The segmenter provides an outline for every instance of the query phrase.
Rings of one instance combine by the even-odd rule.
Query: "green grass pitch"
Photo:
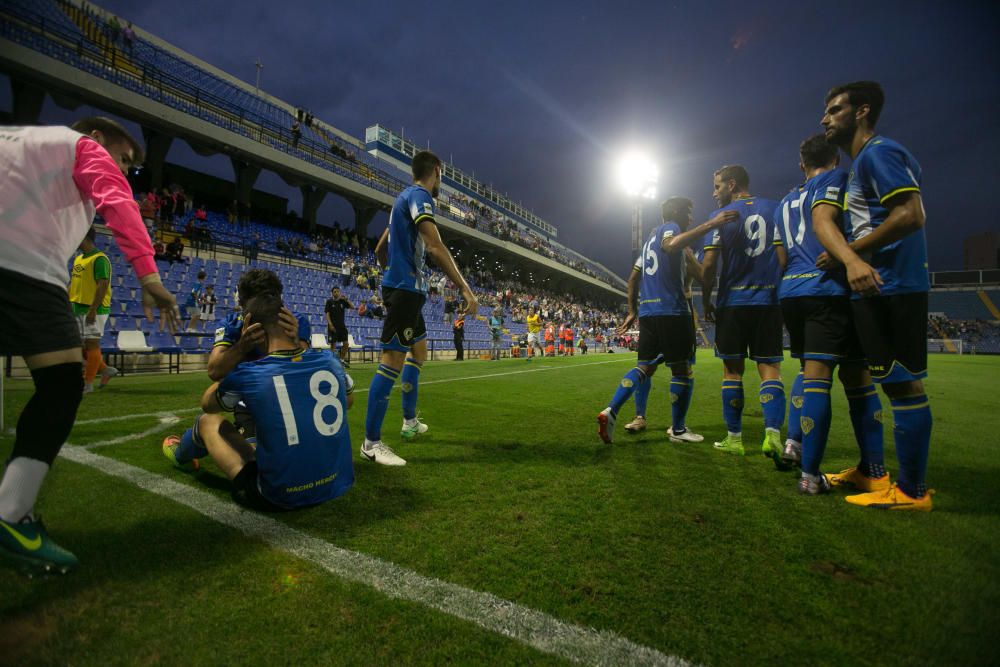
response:
[[[932,514],[882,512],[849,506],[840,493],[814,499],[797,496],[793,473],[778,472],[758,451],[763,431],[753,371],[748,376],[743,459],[712,450],[711,438],[722,435],[719,362],[702,350],[688,425],[707,438],[703,445],[669,443],[668,373],[663,368],[654,378],[647,433],[632,437],[619,426],[613,446],[599,443],[595,420],[634,356],[592,355],[572,359],[430,362],[423,370],[419,410],[432,431],[412,443],[401,444],[398,382],[391,400],[384,438],[409,464],[397,470],[358,460],[367,395],[360,392],[349,419],[355,449],[356,485],[346,496],[323,506],[275,517],[299,532],[433,578],[518,603],[570,624],[608,631],[668,655],[703,664],[998,664],[1000,651],[994,639],[1000,596],[1000,468],[997,455],[1000,357],[932,355],[928,388],[935,420],[928,480],[937,491]],[[85,465],[61,459],[50,474],[38,508],[56,539],[79,555],[82,568],[67,577],[30,580],[0,568],[0,664],[550,664],[564,660],[471,623],[338,577],[171,500]],[[205,375],[124,376],[82,402],[77,420],[122,419],[78,424],[68,440],[86,446],[120,440],[89,450],[229,500],[225,486],[211,463],[196,477],[172,470],[158,449],[163,436],[189,426]],[[843,395],[835,386],[833,427],[823,469],[836,471],[857,459]],[[10,427],[31,392],[29,381],[8,381],[5,412]],[[368,389],[373,366],[353,369],[359,391]],[[163,428],[154,412],[182,411],[175,427]],[[887,417],[887,464],[896,472],[891,426]],[[14,440],[9,432],[0,437],[0,460],[8,456]],[[785,363],[785,385],[790,388],[794,367]],[[620,425],[632,417],[631,403],[620,414]]]

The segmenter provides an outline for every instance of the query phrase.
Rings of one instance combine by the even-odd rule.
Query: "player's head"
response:
[[[92,225],[87,231],[79,246],[80,250],[84,252],[91,252],[96,246],[96,228]]]
[[[281,343],[279,349],[297,347],[297,342],[289,337],[280,326],[279,317],[283,304],[280,295],[270,292],[264,292],[245,301],[245,322],[261,324],[269,338],[269,347],[272,341]]]
[[[839,164],[839,152],[837,146],[827,141],[825,134],[821,133],[809,137],[800,144],[800,169],[805,173],[815,169],[833,169]]]
[[[714,172],[713,189],[713,196],[720,207],[730,204],[736,195],[748,193],[750,180],[747,170],[742,165],[726,165]]]
[[[246,311],[246,304],[254,297],[261,294],[269,293],[277,295],[280,300],[283,290],[283,286],[276,273],[266,269],[257,268],[246,271],[240,278],[238,285],[238,291],[241,304]]]
[[[119,122],[106,117],[94,116],[83,118],[72,124],[71,129],[88,136],[104,147],[123,173],[126,173],[128,168],[142,163],[144,158],[142,146]]]
[[[207,294],[213,294],[214,292],[214,285],[209,285],[205,287]]]
[[[842,148],[850,146],[858,130],[873,132],[881,113],[885,98],[883,89],[879,83],[872,81],[859,81],[833,87],[828,93],[825,99],[824,113],[821,121],[828,141]]]
[[[200,270],[197,275],[197,279],[200,281],[204,280],[207,276],[206,272],[204,270]]]
[[[442,167],[442,162],[435,154],[430,151],[419,151],[414,156],[411,163],[411,168],[414,181],[427,187],[431,194],[434,198],[438,197],[440,191]]]
[[[334,299],[338,299],[341,295],[341,291],[340,288],[335,286],[336,287],[332,287],[331,291],[331,295]]]
[[[664,201],[661,207],[661,214],[663,222],[676,222],[682,231],[687,229],[692,220],[693,201],[683,197],[676,196],[671,197]]]

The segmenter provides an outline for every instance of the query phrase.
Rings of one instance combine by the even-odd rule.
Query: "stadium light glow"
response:
[[[659,174],[658,166],[647,156],[638,151],[632,151],[625,154],[617,164],[617,174],[618,180],[625,193],[634,198],[647,199],[654,199],[657,195],[657,185]]]

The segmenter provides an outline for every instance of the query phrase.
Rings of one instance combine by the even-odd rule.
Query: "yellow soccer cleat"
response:
[[[929,489],[925,495],[919,499],[912,498],[902,491],[895,483],[885,490],[849,496],[845,498],[848,503],[877,509],[894,510],[919,511],[930,512],[933,508],[932,495],[934,491]]]
[[[830,483],[833,488],[848,486],[860,491],[869,492],[884,492],[890,488],[890,481],[888,473],[878,478],[872,478],[865,476],[856,466],[828,476]]]

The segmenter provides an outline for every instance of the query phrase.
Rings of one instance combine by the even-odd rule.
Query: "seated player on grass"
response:
[[[247,301],[244,328],[256,322],[265,332],[267,357],[243,363],[205,391],[201,403],[204,412],[181,437],[169,436],[163,442],[163,453],[175,466],[189,471],[200,468],[199,459],[209,455],[233,484],[233,498],[241,504],[262,511],[279,511],[318,504],[344,494],[355,481],[346,411],[353,402],[353,383],[330,350],[305,350],[285,330],[279,319],[283,305],[279,296],[267,292]],[[256,449],[219,413],[232,410],[241,399],[247,406],[257,426]]]

